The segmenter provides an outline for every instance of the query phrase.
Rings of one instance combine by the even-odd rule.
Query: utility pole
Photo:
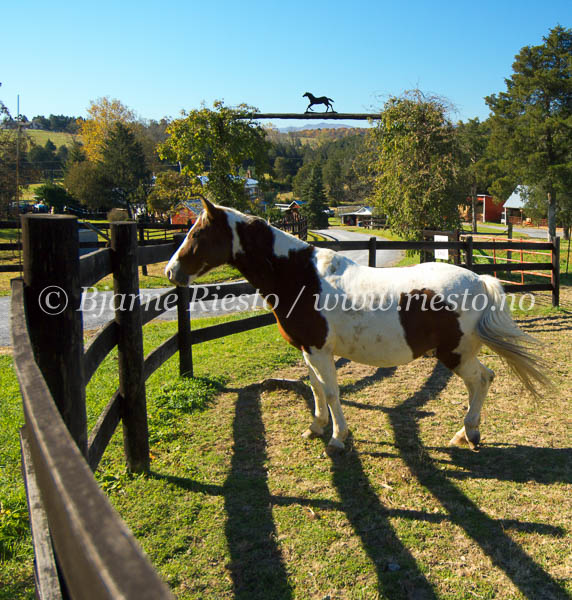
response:
[[[16,152],[16,220],[18,217],[20,206],[20,177],[19,173],[20,161],[20,134],[21,136],[20,122],[19,93],[17,96],[17,113],[16,117],[17,129]]]

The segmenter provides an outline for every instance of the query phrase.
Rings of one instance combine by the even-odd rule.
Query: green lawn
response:
[[[483,360],[498,373],[484,408],[482,451],[449,449],[445,444],[460,425],[466,402],[465,385],[427,357],[396,369],[379,369],[341,362],[338,370],[345,413],[353,435],[346,454],[333,461],[323,455],[325,440],[303,440],[299,434],[310,423],[310,391],[267,390],[259,384],[267,377],[306,378],[299,353],[283,342],[275,325],[196,346],[194,353],[195,381],[190,393],[179,389],[176,356],[148,380],[147,391],[152,462],[150,475],[129,476],[125,471],[120,431],[113,437],[96,477],[178,599],[314,599],[504,598],[566,598],[572,591],[567,565],[572,524],[568,507],[572,483],[568,405],[572,390],[572,314],[569,309],[528,313],[521,325],[547,343],[541,353],[552,362],[558,385],[553,393],[535,401],[522,394],[499,359],[486,351]],[[0,420],[0,516],[1,600],[32,598],[32,559],[24,494],[20,478],[17,434],[22,418],[18,389],[10,356],[0,356],[0,382],[3,392]],[[90,428],[117,386],[116,353],[109,355],[87,388],[88,418]],[[156,322],[145,326],[146,353],[175,332],[175,324]],[[194,328],[236,317],[195,321]],[[565,290],[566,306],[572,306],[572,296]]]

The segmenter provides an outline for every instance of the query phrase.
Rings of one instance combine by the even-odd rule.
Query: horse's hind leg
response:
[[[480,438],[479,426],[481,418],[481,412],[482,406],[490,385],[494,377],[494,372],[486,367],[474,356],[469,359],[463,360],[459,366],[453,370],[464,380],[469,393],[469,408],[464,420],[464,425],[462,429],[457,432],[450,442],[450,445],[462,445],[467,444],[472,448],[479,444]]]
[[[328,445],[329,451],[344,450],[344,441],[348,434],[347,424],[343,413],[339,399],[339,390],[337,382],[337,377],[333,355],[329,352],[316,350],[311,353],[304,353],[304,357],[311,373],[315,378],[312,384],[318,388],[319,392],[316,398],[317,414],[313,426],[317,419],[322,417],[318,417],[318,398],[324,398],[328,406],[332,416],[333,428],[333,433]]]

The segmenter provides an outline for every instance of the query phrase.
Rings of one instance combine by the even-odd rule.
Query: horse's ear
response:
[[[201,202],[206,212],[209,217],[213,217],[217,214],[218,210],[218,208],[206,198],[203,196],[201,196]]]

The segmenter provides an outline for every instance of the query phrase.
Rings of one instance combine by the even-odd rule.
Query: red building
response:
[[[502,201],[495,203],[492,196],[485,194],[478,194],[477,199],[476,206],[477,220],[484,222],[496,222],[500,223],[503,215],[503,203]],[[470,210],[472,199],[469,197],[467,201],[469,209],[466,214],[466,218],[470,219]]]
[[[171,217],[171,224],[177,225],[190,226],[193,224],[203,208],[199,200],[193,201],[183,202],[176,206],[174,214]]]

